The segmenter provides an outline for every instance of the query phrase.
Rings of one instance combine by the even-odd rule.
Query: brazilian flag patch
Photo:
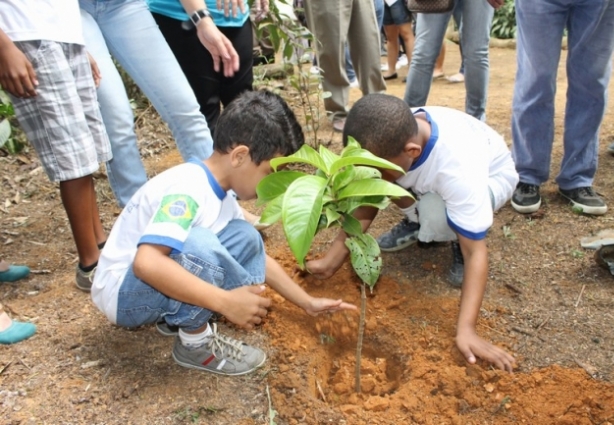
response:
[[[174,223],[180,225],[184,230],[188,230],[193,220],[199,205],[188,195],[167,195],[162,200],[159,208],[153,220],[154,223]]]

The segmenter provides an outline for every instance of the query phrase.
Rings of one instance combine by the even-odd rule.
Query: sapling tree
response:
[[[366,310],[366,286],[372,291],[380,275],[382,263],[379,246],[370,234],[364,233],[360,221],[352,215],[358,208],[366,206],[382,209],[388,206],[391,198],[411,196],[405,189],[382,179],[380,169],[388,169],[404,172],[401,168],[362,149],[356,141],[349,137],[348,145],[337,155],[321,144],[318,151],[305,144],[293,155],[273,159],[270,164],[275,172],[264,178],[257,187],[258,203],[267,204],[259,220],[264,223],[273,223],[281,219],[287,242],[301,269],[305,269],[305,260],[317,232],[330,227],[341,227],[347,235],[345,244],[349,250],[352,267],[361,281],[361,302],[356,359],[356,392],[360,392],[360,365]],[[290,163],[299,163],[315,168],[315,173],[293,170],[277,170],[281,166]]]

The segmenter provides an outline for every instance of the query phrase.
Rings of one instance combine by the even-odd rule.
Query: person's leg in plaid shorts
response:
[[[38,154],[44,169],[51,181],[60,183],[61,198],[68,217],[79,257],[77,272],[77,288],[89,292],[101,248],[106,239],[99,217],[92,173],[99,169],[99,163],[112,159],[109,143],[97,104],[94,81],[85,49],[82,45],[40,40],[14,42],[16,49],[2,50],[6,56],[0,58],[0,63],[8,63],[18,71],[13,78],[4,76],[0,82],[10,94],[16,114],[22,128]]]

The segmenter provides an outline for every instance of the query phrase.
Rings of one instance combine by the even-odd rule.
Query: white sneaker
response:
[[[350,82],[350,85],[349,83],[350,88],[357,88],[359,87],[359,83],[356,78],[355,80],[354,78],[354,80]]]
[[[381,64],[381,71],[384,71],[385,72],[389,70],[389,68],[387,64]]]
[[[395,68],[398,70],[403,67],[408,65],[408,59],[406,55],[404,54],[398,58]]]
[[[310,71],[311,74],[315,75],[320,74],[320,68],[316,66],[311,66]]]

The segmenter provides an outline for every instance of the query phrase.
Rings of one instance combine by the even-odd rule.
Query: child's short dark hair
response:
[[[294,113],[280,96],[271,92],[263,90],[244,92],[225,107],[217,122],[214,135],[214,150],[223,153],[227,153],[238,145],[244,145],[250,148],[250,157],[255,164],[259,164],[263,161],[271,159],[278,155],[285,156],[295,153],[304,143],[304,135]]]
[[[391,158],[402,152],[407,141],[417,134],[418,129],[416,121],[409,106],[402,100],[393,96],[382,94],[370,94],[357,101],[351,109],[346,120],[343,135],[343,144],[347,145],[348,135],[356,139],[363,148],[382,158]]]

